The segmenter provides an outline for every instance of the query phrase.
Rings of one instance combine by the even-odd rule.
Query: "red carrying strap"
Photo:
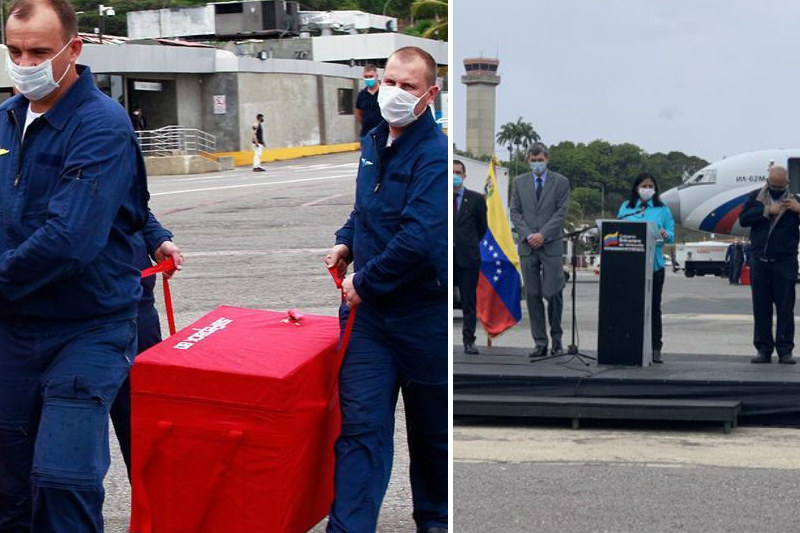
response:
[[[357,306],[350,308],[348,317],[344,332],[341,339],[338,352],[340,362],[346,352],[353,326],[357,310]],[[345,297],[343,289],[343,284],[344,278],[340,275],[336,266],[331,267],[327,267],[337,287],[341,292],[342,301],[344,301]]]
[[[170,335],[174,335],[176,332],[173,307],[169,283],[167,277],[162,277],[166,312]],[[169,258],[151,267],[146,269],[141,272],[141,278],[149,277],[161,273],[171,272],[176,269],[173,258]]]

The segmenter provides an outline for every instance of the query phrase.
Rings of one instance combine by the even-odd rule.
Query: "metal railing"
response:
[[[153,130],[136,131],[142,152],[146,156],[152,156],[159,157],[185,155],[199,155],[216,161],[216,136],[197,129],[180,127],[176,125],[172,125]]]

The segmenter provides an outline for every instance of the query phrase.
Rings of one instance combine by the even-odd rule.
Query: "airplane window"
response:
[[[682,186],[679,187],[683,188],[696,185],[707,184],[712,184],[716,183],[716,169],[710,169],[706,168],[698,172],[686,180]]]
[[[707,183],[711,184],[716,183],[716,169],[708,169],[703,176],[701,183]]]

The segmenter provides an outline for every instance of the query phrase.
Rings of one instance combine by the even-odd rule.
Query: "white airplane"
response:
[[[790,191],[795,194],[800,193],[800,149],[781,149],[750,152],[730,157],[706,166],[687,179],[684,183],[663,193],[660,198],[671,210],[676,222],[687,228],[720,234],[741,235],[749,235],[748,230],[741,227],[737,221],[747,194],[765,184],[769,167],[774,164],[785,167],[788,171],[790,182]]]

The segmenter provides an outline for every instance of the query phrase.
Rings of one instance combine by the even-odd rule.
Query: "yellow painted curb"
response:
[[[360,150],[360,142],[329,145],[323,145],[266,149],[262,151],[261,162],[266,162],[295,159],[310,156],[323,155]],[[236,166],[247,166],[252,165],[253,159],[253,151],[240,151],[238,152],[224,152],[216,153],[216,157],[233,157]]]

